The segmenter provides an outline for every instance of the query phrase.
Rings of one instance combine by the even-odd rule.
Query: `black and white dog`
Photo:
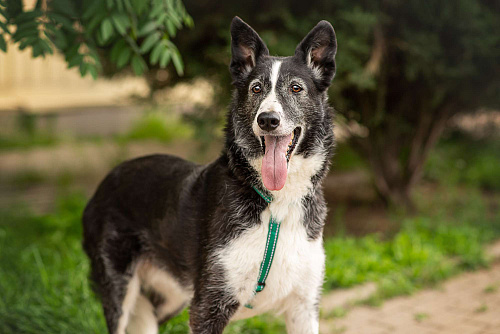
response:
[[[285,314],[288,333],[318,333],[319,301],[324,274],[324,253],[322,235],[326,211],[321,182],[328,170],[334,144],[332,110],[327,103],[327,90],[335,72],[336,38],[332,26],[326,21],[319,22],[297,47],[293,57],[272,57],[263,41],[251,27],[236,16],[231,23],[232,51],[230,69],[235,88],[231,109],[227,118],[225,147],[219,159],[204,167],[169,155],[152,155],[125,162],[114,169],[104,180],[86,207],[83,217],[85,250],[91,261],[91,277],[101,298],[109,332],[113,334],[157,334],[158,324],[170,319],[190,304],[190,326],[192,333],[222,333],[229,321],[272,311]],[[282,226],[264,291],[254,294],[260,266],[263,259],[271,214]],[[269,205],[255,189],[274,199]],[[253,308],[244,307],[250,301]]]

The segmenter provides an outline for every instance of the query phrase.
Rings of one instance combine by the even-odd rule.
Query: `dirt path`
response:
[[[390,333],[413,334],[500,334],[500,264],[497,260],[489,269],[463,274],[444,283],[439,289],[425,290],[409,297],[401,297],[386,301],[380,309],[364,306],[354,307],[345,318],[322,320],[320,333],[327,334],[386,334]]]

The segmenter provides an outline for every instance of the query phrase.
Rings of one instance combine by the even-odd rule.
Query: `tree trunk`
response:
[[[433,148],[443,131],[453,109],[452,105],[440,106],[440,111],[430,112],[422,112],[416,129],[410,134],[402,134],[397,125],[389,125],[385,124],[384,128],[378,126],[371,129],[367,137],[363,138],[357,137],[352,137],[351,142],[354,148],[369,164],[372,170],[374,185],[382,201],[387,205],[402,208],[410,212],[415,212],[415,206],[411,196],[412,189],[421,179],[424,165],[429,152]],[[410,150],[406,159],[402,159],[403,152]]]
[[[411,197],[411,193],[414,186],[421,178],[424,165],[428,154],[439,138],[453,110],[452,101],[448,99],[447,91],[438,87],[430,90],[418,79],[402,84],[399,79],[400,74],[394,71],[394,67],[401,67],[398,57],[391,57],[387,49],[391,46],[387,41],[387,33],[379,23],[374,29],[372,53],[364,68],[366,74],[375,77],[377,84],[377,89],[357,92],[351,97],[357,100],[359,116],[357,121],[368,129],[368,136],[363,138],[355,136],[351,137],[351,142],[360,155],[368,162],[372,170],[374,185],[382,201],[388,205],[403,208],[411,212],[416,210]]]

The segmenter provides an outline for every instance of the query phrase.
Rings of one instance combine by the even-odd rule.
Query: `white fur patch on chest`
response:
[[[310,177],[317,172],[320,161],[314,158],[305,159],[300,156],[296,156],[291,160],[296,160],[289,167],[289,173],[285,187],[280,192],[273,192],[273,202],[261,213],[261,224],[246,231],[226,247],[220,250],[216,255],[217,261],[223,265],[228,285],[233,295],[237,298],[241,305],[233,319],[241,319],[272,310],[279,312],[284,310],[287,305],[287,298],[296,291],[321,284],[325,256],[321,237],[313,241],[309,241],[303,221],[304,211],[302,204],[302,199],[311,189]],[[267,278],[264,290],[260,292],[251,300],[257,281],[260,267],[264,254],[271,213],[281,224],[279,236],[271,269]],[[250,301],[253,308],[249,309],[242,306]]]

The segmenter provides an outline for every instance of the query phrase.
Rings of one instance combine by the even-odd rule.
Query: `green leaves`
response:
[[[111,36],[113,36],[114,31],[112,22],[111,21],[109,18],[107,18],[103,20],[101,24],[101,35],[103,42],[104,42],[108,41]]]
[[[143,59],[140,55],[134,54],[136,55],[133,55],[131,62],[132,67],[135,74],[138,75],[142,74],[147,68],[147,66]]]
[[[157,32],[150,35],[145,39],[140,48],[141,55],[149,51],[159,40],[161,36],[159,32]]]
[[[169,64],[170,60],[172,60],[174,67],[179,75],[183,75],[183,64],[182,59],[179,52],[177,48],[173,43],[166,39],[162,39],[159,43],[157,43],[150,54],[149,60],[152,65],[156,65],[158,64],[160,68],[165,68]]]
[[[177,73],[183,75],[183,62],[177,48],[170,40],[184,26],[192,26],[192,21],[180,0],[92,0],[84,1],[81,8],[75,6],[72,0],[53,0],[47,3],[47,7],[37,6],[33,10],[23,11],[22,0],[0,0],[0,51],[7,52],[7,35],[12,35],[11,39],[20,49],[31,48],[33,57],[43,56],[53,53],[54,47],[64,54],[69,67],[78,67],[82,76],[89,74],[95,78],[102,65],[99,57],[106,57],[120,70],[130,66],[136,75],[141,75],[152,66],[167,67],[171,60]],[[97,50],[101,50],[98,57]],[[14,26],[10,30],[9,25]]]
[[[116,64],[118,68],[122,68],[128,63],[132,52],[131,49],[127,48],[125,48],[119,55],[117,59]]]
[[[126,14],[120,13],[118,13],[112,16],[112,20],[116,29],[120,35],[125,35],[127,31],[127,30],[130,26],[130,22]]]
[[[3,52],[7,52],[7,45],[5,40],[3,36],[1,34],[0,37],[0,50],[5,51]]]
[[[2,7],[5,7],[5,1],[1,0],[0,1],[0,50],[4,52],[7,52],[7,43],[4,34],[6,35],[10,35],[11,33],[7,25],[2,19],[3,17],[6,21],[6,14],[5,10],[2,9]]]
[[[159,62],[160,68],[165,68],[168,64],[171,58],[171,53],[169,50],[165,50],[162,54]]]
[[[183,75],[183,63],[179,53],[177,49],[172,53],[172,59],[174,66],[176,70],[179,75]]]
[[[147,35],[158,29],[159,25],[155,22],[153,21],[149,21],[151,22],[147,22],[142,28],[141,27],[137,34],[138,37],[142,37]]]

